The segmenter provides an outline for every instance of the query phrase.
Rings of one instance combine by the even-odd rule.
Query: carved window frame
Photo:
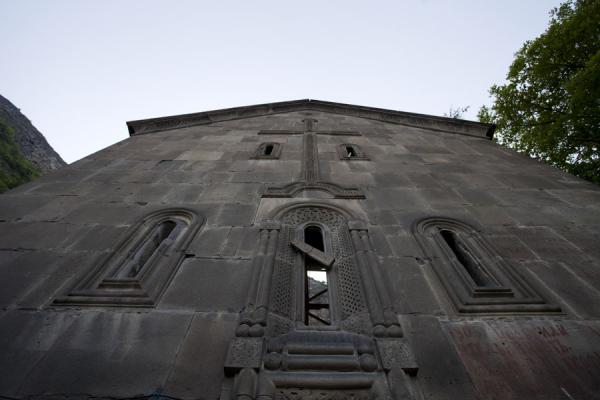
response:
[[[105,306],[154,307],[172,279],[185,256],[185,251],[203,222],[203,218],[190,210],[177,208],[162,210],[149,214],[133,226],[115,251],[101,260],[97,267],[84,276],[65,296],[55,299],[52,305]],[[151,240],[161,225],[169,222],[174,223],[175,227],[166,238],[162,240],[138,272],[132,276],[124,276],[120,272],[129,265],[146,243]]]
[[[340,160],[353,161],[357,160],[360,161],[369,161],[370,159],[366,156],[364,152],[359,145],[351,143],[345,143],[337,145],[337,150]],[[348,155],[347,147],[351,147],[355,154],[353,157]]]
[[[281,154],[282,148],[282,144],[277,142],[262,142],[256,149],[252,159],[279,159]],[[274,146],[271,152],[269,155],[265,154],[265,151],[268,146]]]
[[[327,271],[330,321],[330,325],[313,325],[302,323],[296,327],[302,330],[327,330],[336,329],[341,319],[339,308],[339,297],[337,268],[329,268]],[[305,242],[305,230],[309,227],[318,227],[322,232],[325,251],[323,252],[328,255],[333,255],[333,240],[331,232],[328,226],[320,222],[314,221],[308,221],[301,224],[297,225],[293,236],[300,241]],[[296,257],[303,261],[295,263],[300,266],[299,271],[296,272],[297,281],[302,286],[296,287],[296,320],[298,320],[298,315],[304,316],[306,312],[304,301],[305,291],[304,287],[306,276],[306,269],[305,259],[306,255],[298,253]]]
[[[267,297],[257,300],[257,304],[268,304],[271,335],[285,333],[292,329],[299,330],[336,330],[343,329],[364,332],[370,330],[369,307],[362,281],[365,257],[357,256],[354,240],[354,235],[349,228],[349,221],[353,220],[352,215],[341,208],[320,202],[302,202],[289,204],[278,209],[273,215],[273,221],[277,221],[278,230],[274,231],[270,228],[261,229],[261,240],[274,237],[274,242],[267,242],[272,246],[270,252],[272,258],[266,257],[264,269],[270,272],[264,277],[271,283],[259,282],[260,286],[253,286],[252,292],[264,287],[269,289],[263,293]],[[305,326],[303,319],[303,307],[298,303],[304,300],[303,283],[304,266],[301,252],[290,241],[301,241],[301,236],[297,232],[310,222],[322,224],[330,234],[335,260],[331,267],[334,273],[330,290],[334,291],[336,310],[332,311],[336,322],[330,326]],[[240,332],[247,331],[244,326]]]
[[[454,219],[442,217],[434,217],[421,220],[414,225],[413,232],[417,241],[422,249],[449,298],[455,310],[460,314],[524,314],[557,313],[561,312],[560,307],[549,302],[542,293],[525,275],[504,259],[476,229],[465,223]],[[442,231],[451,231],[462,248],[476,261],[478,265],[491,279],[492,284],[483,286],[477,285],[452,249],[442,235]]]

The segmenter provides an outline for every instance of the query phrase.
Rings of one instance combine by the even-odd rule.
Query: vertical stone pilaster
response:
[[[368,304],[374,326],[374,335],[381,337],[386,336],[395,337],[399,337],[403,336],[402,330],[397,320],[387,283],[380,269],[379,263],[372,246],[369,236],[366,224],[361,221],[350,221],[349,226],[359,265],[360,272],[364,285]]]
[[[316,134],[311,132],[306,132],[303,137],[304,144],[303,165],[303,173],[304,179],[307,183],[312,184],[320,181],[320,173],[318,152],[317,139]]]
[[[311,118],[307,118],[302,120],[303,124],[304,122],[304,128],[305,132],[314,132],[314,123],[315,125],[318,121],[318,120]]]
[[[259,337],[264,335],[265,328],[267,321],[269,296],[278,236],[280,225],[274,222],[265,222],[259,228],[259,246],[256,254],[254,260],[249,291],[248,292],[248,303],[245,309],[241,314],[240,319],[240,323],[236,331],[236,336],[244,337],[248,336],[255,337]]]
[[[247,309],[253,309],[256,304],[256,297],[258,289],[260,276],[265,257],[268,241],[268,231],[260,228],[259,233],[259,244],[253,260],[251,276],[247,299]]]
[[[261,235],[266,231],[267,241],[265,255],[263,261],[263,265],[260,277],[260,282],[256,299],[257,308],[268,306],[269,296],[274,263],[278,237],[280,226],[278,223],[271,223],[273,222],[262,225],[261,230]]]
[[[371,276],[369,265],[369,261],[365,254],[361,249],[360,229],[356,229],[350,224],[350,232],[354,246],[356,250],[355,254],[358,262],[358,268],[365,293],[365,296],[373,324],[378,325],[383,324],[384,320],[383,315],[383,308],[377,292],[377,288]]]

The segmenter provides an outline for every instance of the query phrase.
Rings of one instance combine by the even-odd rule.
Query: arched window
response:
[[[308,253],[304,255],[304,323],[307,325],[332,325],[329,288],[330,286],[330,280],[328,271],[329,267],[313,257]],[[325,241],[322,228],[318,226],[310,225],[304,228],[304,243],[325,254]]]
[[[252,158],[257,159],[279,159],[282,147],[281,143],[271,142],[267,142],[265,143],[261,143],[257,148]]]
[[[63,297],[55,300],[54,304],[82,305],[139,306],[154,306],[185,256],[185,250],[202,223],[201,219],[191,211],[183,209],[168,209],[150,214],[132,228],[123,242],[117,247],[116,251],[101,262],[98,267],[80,281],[73,290]]]
[[[417,240],[458,313],[530,313],[559,312],[561,308],[546,301],[540,290],[527,280],[524,274],[518,272],[513,265],[504,260],[476,229],[460,221],[442,217],[425,218],[414,225],[414,233]]]
[[[345,143],[346,144],[340,144],[337,148],[338,154],[341,160],[369,160],[369,159],[358,145]]]

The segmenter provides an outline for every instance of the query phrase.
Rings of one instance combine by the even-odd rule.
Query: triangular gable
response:
[[[223,121],[263,116],[298,111],[313,110],[375,120],[390,123],[439,131],[491,139],[495,129],[495,125],[444,117],[398,111],[308,99],[289,101],[239,107],[195,113],[132,121],[126,122],[131,136],[148,133],[200,125],[205,125]]]

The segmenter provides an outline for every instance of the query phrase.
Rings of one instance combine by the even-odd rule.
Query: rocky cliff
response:
[[[13,130],[14,139],[23,156],[28,160],[43,174],[56,169],[66,164],[59,155],[49,144],[44,137],[20,111],[8,100],[0,95],[0,119]]]

